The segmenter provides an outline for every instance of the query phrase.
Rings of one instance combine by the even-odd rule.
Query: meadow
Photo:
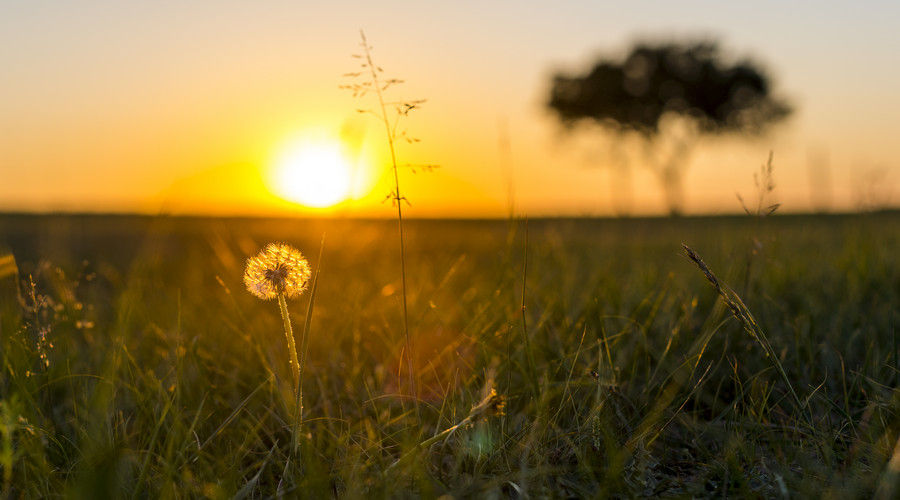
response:
[[[566,498],[667,496],[682,497],[891,497],[899,492],[900,450],[891,462],[900,431],[897,326],[900,322],[900,213],[626,219],[560,219],[469,221],[417,220],[405,221],[409,323],[418,395],[412,398],[406,374],[396,221],[259,219],[11,214],[0,216],[1,274],[0,464],[5,497],[146,498],[393,497]],[[291,373],[278,306],[250,295],[242,282],[245,260],[273,240],[300,248],[318,275],[308,331],[308,351],[297,449],[293,445]],[[681,246],[687,243],[747,310],[764,336],[748,332]],[[288,303],[299,345],[312,292]],[[505,407],[466,418],[492,388],[504,398]],[[462,421],[466,424],[423,447],[423,442]]]

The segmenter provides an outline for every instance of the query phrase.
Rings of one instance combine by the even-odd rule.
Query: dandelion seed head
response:
[[[300,251],[286,244],[278,243],[270,243],[257,255],[248,259],[243,279],[248,291],[261,299],[268,300],[277,297],[279,293],[283,293],[286,298],[294,298],[300,295],[306,288],[311,275],[309,263]]]

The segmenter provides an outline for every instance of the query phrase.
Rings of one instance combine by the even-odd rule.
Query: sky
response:
[[[341,75],[359,70],[360,30],[364,30],[384,75],[405,81],[387,91],[388,100],[427,99],[399,125],[419,142],[398,142],[401,189],[413,217],[468,217],[518,215],[605,215],[615,212],[624,198],[632,214],[659,214],[667,211],[658,180],[638,163],[626,177],[608,168],[608,139],[590,132],[566,135],[546,106],[551,78],[556,71],[584,72],[598,56],[618,55],[642,37],[717,38],[729,55],[759,60],[775,81],[775,92],[789,99],[797,111],[764,137],[703,139],[694,147],[684,181],[685,210],[690,213],[729,213],[741,210],[735,195],[754,196],[753,176],[772,150],[776,187],[774,195],[785,211],[840,210],[900,204],[900,143],[895,135],[900,112],[900,3],[884,1],[842,2],[597,1],[315,2],[178,2],[0,1],[0,211],[79,211],[248,215],[279,214],[391,217],[395,212],[385,200],[393,182],[383,123],[356,110],[378,109],[373,95],[358,98],[338,87],[353,80]],[[349,199],[327,208],[313,208],[286,199],[274,173],[286,151],[300,144],[338,144],[353,173]],[[438,165],[431,171],[407,168],[407,164]]]

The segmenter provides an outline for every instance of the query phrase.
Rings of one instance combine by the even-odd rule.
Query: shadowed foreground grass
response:
[[[900,430],[896,331],[900,314],[900,215],[597,221],[548,220],[528,222],[527,274],[522,222],[411,221],[408,227],[409,318],[419,380],[421,423],[397,373],[405,362],[394,222],[27,216],[0,216],[0,240],[15,256],[19,276],[0,277],[0,325],[3,371],[0,381],[0,467],[6,496],[146,497],[397,496],[589,497],[606,495],[751,496],[778,497],[787,492],[835,497],[891,496],[900,468],[900,458],[888,467]],[[241,285],[244,261],[271,240],[300,247],[320,272],[310,330],[299,453],[291,454],[291,376],[278,309],[251,296]],[[681,247],[686,242],[751,313],[772,350],[745,331]],[[465,420],[492,387],[507,397],[504,416],[479,420],[423,447],[418,444]],[[305,316],[309,294],[288,304],[298,331]],[[323,233],[327,233],[322,263],[315,259]]]

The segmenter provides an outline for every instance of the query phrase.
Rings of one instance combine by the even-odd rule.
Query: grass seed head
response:
[[[258,255],[248,259],[244,275],[244,282],[249,292],[261,299],[267,300],[275,298],[281,293],[287,298],[294,298],[300,295],[307,287],[311,274],[309,263],[300,251],[286,244],[278,243],[270,243]]]
[[[496,390],[492,388],[487,396],[472,409],[467,419],[474,422],[482,419],[486,419],[490,417],[501,416],[505,414],[506,401],[504,396],[498,394]]]
[[[708,281],[722,294],[722,287],[719,281],[699,255],[691,248],[685,244],[682,244],[683,249],[690,260],[693,261],[704,274]]]

